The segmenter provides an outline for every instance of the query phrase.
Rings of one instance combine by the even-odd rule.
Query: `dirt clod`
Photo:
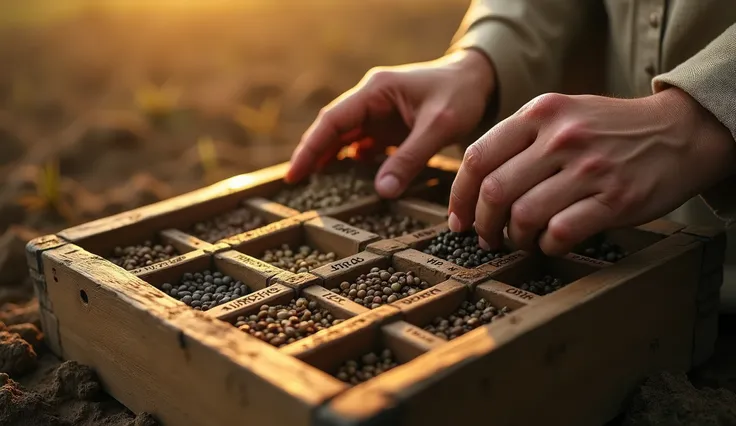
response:
[[[28,323],[24,323],[22,324],[18,324],[7,326],[7,331],[11,333],[16,333],[24,340],[32,346],[37,353],[42,345],[43,335],[40,331],[35,325]]]
[[[73,361],[66,361],[61,364],[55,372],[51,388],[54,396],[59,399],[73,399],[90,401],[94,401],[100,396],[102,389],[95,372],[90,367],[79,364]]]
[[[8,374],[12,376],[25,374],[35,368],[37,356],[32,346],[27,342],[21,338],[18,334],[6,331],[0,331],[0,372]]]
[[[716,390],[708,388],[698,390],[690,383],[684,373],[673,374],[669,373],[663,373],[649,378],[635,396],[626,414],[623,426],[641,426],[660,425],[683,426],[729,426],[736,425],[736,394],[725,389]]]

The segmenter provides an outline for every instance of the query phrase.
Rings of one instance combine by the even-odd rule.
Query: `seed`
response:
[[[239,329],[256,337],[258,333],[265,329],[273,336],[264,336],[267,342],[277,347],[282,347],[334,325],[333,321],[328,321],[327,318],[332,318],[332,314],[327,310],[320,307],[315,303],[304,298],[300,298],[290,301],[288,305],[278,305],[270,306],[265,304],[260,307],[257,315],[251,315],[247,317],[238,317],[234,323],[242,322],[247,328],[239,325]],[[314,321],[309,319],[314,317]]]
[[[553,277],[549,275],[547,275],[537,280],[528,280],[517,286],[523,290],[539,295],[546,295],[558,290],[566,285],[562,280]]]
[[[361,361],[351,360],[347,361],[339,367],[335,377],[346,383],[355,385],[368,380],[400,365],[394,359],[394,357],[390,350],[384,349],[379,356],[375,353],[369,353],[365,354],[358,359]]]
[[[311,175],[308,182],[281,190],[273,199],[275,202],[285,205],[302,212],[311,210],[337,206],[349,201],[374,193],[372,179],[361,177],[356,170],[352,169],[344,173],[319,173]]]
[[[333,253],[322,253],[307,246],[302,246],[296,254],[290,249],[288,245],[284,244],[277,250],[268,250],[260,257],[263,261],[285,270],[295,273],[309,272],[310,270],[321,266],[334,260],[337,256]]]
[[[143,244],[124,247],[115,247],[111,255],[107,257],[107,260],[127,270],[133,270],[145,266],[151,265],[165,261],[179,255],[172,245],[163,245],[155,244],[151,241],[145,241]]]
[[[268,222],[245,207],[239,207],[234,210],[220,215],[213,218],[196,224],[190,228],[187,232],[206,242],[214,243],[220,240],[258,228],[267,224]]]
[[[509,252],[504,248],[493,252],[482,250],[478,244],[478,235],[473,231],[468,231],[457,233],[449,231],[444,231],[430,241],[429,245],[424,252],[467,268],[473,268],[497,258],[499,258]]]
[[[240,282],[230,278],[229,285],[223,285],[216,290],[222,291],[218,293],[213,293],[214,287],[199,279],[205,275],[198,273],[184,273],[178,283],[166,283],[161,286],[161,289],[170,296],[194,307],[200,307],[205,310],[220,304],[225,303],[242,295],[250,293],[250,289],[245,286]]]
[[[505,307],[499,312],[494,307],[490,307],[488,312],[477,317],[466,315],[469,310],[480,305],[485,306],[489,304],[485,299],[481,299],[474,304],[467,301],[463,301],[458,309],[445,318],[441,317],[437,317],[428,325],[423,329],[445,340],[451,340],[460,336],[482,325],[487,324],[504,316],[510,311]],[[489,311],[493,308],[493,314]]]
[[[374,309],[386,303],[392,303],[402,298],[429,287],[429,283],[416,277],[413,272],[398,272],[391,268],[383,270],[374,266],[369,273],[360,275],[353,283],[343,283],[332,291],[347,297],[357,303],[369,308]]]
[[[597,237],[601,240],[599,244],[588,247],[577,253],[588,257],[609,262],[614,263],[628,256],[630,254],[623,248],[617,244],[605,239],[600,235]]]
[[[385,239],[395,238],[404,235],[415,232],[427,227],[429,225],[413,217],[390,213],[376,213],[365,216],[363,215],[356,215],[349,218],[348,223],[356,227],[378,235]]]

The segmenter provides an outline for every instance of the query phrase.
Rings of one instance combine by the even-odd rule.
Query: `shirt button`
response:
[[[645,71],[649,77],[654,77],[655,73],[655,69],[654,65],[650,63],[651,64],[646,65],[645,70]]]
[[[649,23],[652,28],[658,28],[660,21],[659,13],[657,12],[652,12],[649,17]]]

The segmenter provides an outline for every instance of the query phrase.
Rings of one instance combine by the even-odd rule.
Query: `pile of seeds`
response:
[[[474,231],[469,231],[457,233],[449,231],[444,231],[431,240],[430,244],[423,252],[433,255],[467,268],[473,268],[505,255],[508,252],[504,249],[497,251],[487,251],[482,249],[478,244],[478,236]]]
[[[178,284],[167,283],[161,284],[161,290],[167,294],[181,301],[197,310],[205,311],[211,308],[250,293],[250,289],[243,283],[229,276],[224,275],[219,272],[213,272],[206,270],[200,273],[185,273]]]
[[[465,301],[461,304],[460,308],[446,318],[439,317],[435,318],[431,324],[424,327],[425,330],[445,340],[452,340],[480,326],[501,318],[505,316],[510,310],[506,307],[499,309],[493,306],[483,298],[476,302]]]
[[[331,291],[342,295],[372,310],[386,303],[392,303],[430,287],[429,283],[420,279],[412,272],[397,272],[394,268],[382,269],[373,267],[368,274],[361,274],[356,281],[352,283],[345,281]]]
[[[300,246],[298,250],[292,250],[288,244],[283,244],[280,249],[272,250],[267,250],[260,259],[284,270],[294,273],[301,273],[306,272],[336,260],[336,254],[332,252],[327,253],[323,253],[306,245]]]
[[[529,280],[521,284],[518,288],[539,295],[545,295],[553,292],[567,285],[562,280],[553,277],[549,275],[545,275],[542,279],[536,280]]]
[[[392,213],[386,213],[382,214],[378,213],[369,215],[356,215],[349,218],[348,223],[363,230],[377,234],[385,239],[394,238],[411,233],[415,232],[427,227],[426,224],[412,217],[400,215]]]
[[[318,306],[316,302],[301,298],[292,301],[287,305],[278,305],[274,306],[262,305],[258,313],[247,316],[238,316],[234,325],[239,329],[276,347],[282,347],[329,327],[341,323],[342,319],[337,319],[327,310]]]
[[[108,260],[117,265],[127,270],[132,270],[164,261],[169,259],[178,255],[177,251],[170,245],[153,244],[151,241],[146,241],[140,245],[124,247],[115,247],[112,255]]]
[[[586,248],[581,254],[591,258],[614,263],[629,255],[630,254],[620,246],[614,243],[607,241],[602,241],[599,245]]]
[[[398,366],[398,363],[389,349],[385,349],[378,354],[372,352],[362,356],[359,361],[351,360],[346,362],[340,367],[336,376],[339,380],[352,385],[356,385],[377,376],[382,373]]]
[[[266,221],[261,217],[255,214],[250,210],[244,207],[240,207],[234,210],[215,217],[211,219],[197,223],[191,228],[190,233],[200,239],[210,243],[214,243],[225,238],[242,233],[247,232],[265,225]]]
[[[355,200],[361,197],[374,193],[373,181],[359,177],[355,170],[344,173],[320,174],[311,175],[308,183],[292,188],[283,189],[274,197],[274,201],[302,212],[310,210],[338,206],[346,202]]]

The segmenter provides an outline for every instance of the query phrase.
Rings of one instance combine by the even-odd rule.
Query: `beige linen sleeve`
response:
[[[473,0],[452,43],[449,52],[462,49],[476,49],[486,54],[495,68],[497,84],[495,118],[503,119],[512,114],[534,97],[546,92],[559,91],[566,51],[576,37],[580,36],[592,9],[599,2],[587,0]]]
[[[734,24],[695,55],[670,71],[654,78],[652,85],[655,93],[672,86],[678,87],[686,92],[714,115],[730,132],[736,143],[736,24]],[[715,214],[725,220],[730,225],[736,223],[736,164],[734,174],[724,181],[702,194],[704,201],[711,207]]]

